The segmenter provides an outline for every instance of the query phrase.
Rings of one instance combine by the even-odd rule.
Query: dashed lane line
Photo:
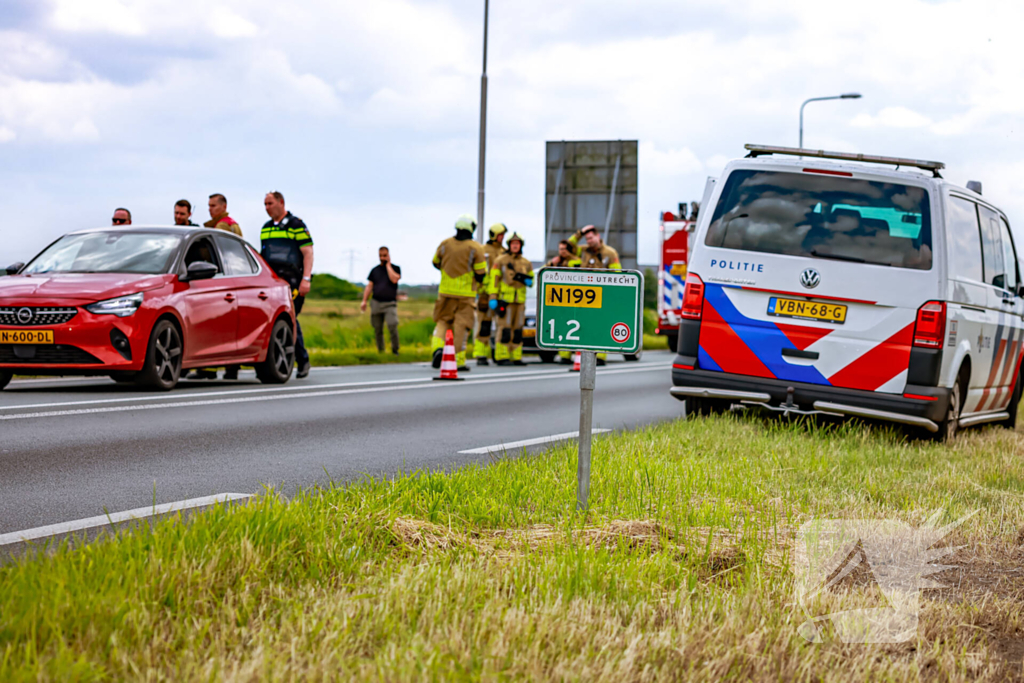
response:
[[[214,495],[134,509],[126,511],[44,526],[4,534],[0,534],[0,547],[43,538],[104,527],[129,521],[228,502],[250,498],[251,494],[223,493]]]
[[[525,373],[508,376],[475,379],[462,383],[443,382],[415,384],[406,383],[398,386],[377,386],[351,389],[313,390],[300,393],[265,395],[237,395],[227,398],[207,400],[188,400],[163,403],[137,403],[132,405],[74,409],[0,415],[0,421],[72,416],[79,415],[205,406],[292,399],[402,391],[411,391],[429,389],[439,389],[470,385],[558,379],[577,379],[578,375],[562,372],[550,373],[535,373],[532,377]],[[605,369],[597,374],[601,376],[646,372],[655,370],[663,371],[668,367],[663,364],[619,369]],[[244,394],[256,393],[251,391]]]
[[[527,447],[575,439],[579,437],[579,431],[565,433],[530,439],[494,445],[459,451],[458,454],[473,454],[471,455],[505,452]],[[612,431],[611,429],[601,428],[593,428],[592,434],[606,433]]]

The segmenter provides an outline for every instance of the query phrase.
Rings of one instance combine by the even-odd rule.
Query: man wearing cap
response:
[[[478,289],[476,320],[476,326],[474,334],[474,355],[477,365],[482,366],[489,365],[490,347],[490,339],[495,320],[489,305],[490,296],[486,286],[480,285]],[[497,259],[504,253],[503,242],[508,227],[502,223],[496,223],[489,228],[489,240],[483,246],[486,264],[486,272],[489,273]]]
[[[433,317],[435,324],[432,340],[432,366],[440,369],[443,353],[445,335],[448,330],[453,330],[456,361],[459,370],[468,371],[466,363],[466,339],[474,321],[474,302],[479,284],[483,282],[487,272],[483,246],[473,239],[476,223],[472,216],[463,213],[455,223],[456,234],[442,241],[435,252],[432,263],[442,274]]]

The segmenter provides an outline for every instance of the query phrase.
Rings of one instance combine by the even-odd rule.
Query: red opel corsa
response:
[[[289,285],[275,275],[251,246],[231,233],[195,227],[134,227],[109,227],[70,233],[51,244],[26,265],[16,264],[7,269],[9,277],[0,277],[0,389],[7,385],[13,374],[52,375],[107,375],[116,380],[160,390],[173,389],[185,369],[226,365],[252,365],[263,383],[286,383],[290,377],[294,360],[294,314]]]

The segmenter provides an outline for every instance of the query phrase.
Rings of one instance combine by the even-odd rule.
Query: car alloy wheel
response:
[[[159,320],[152,332],[144,367],[137,377],[138,383],[143,386],[164,391],[172,389],[177,383],[180,377],[183,357],[183,346],[181,336],[175,324],[168,320]]]
[[[288,320],[280,319],[274,324],[269,342],[265,361],[256,366],[257,377],[261,382],[271,384],[283,384],[290,378],[294,362],[295,349],[292,326]]]

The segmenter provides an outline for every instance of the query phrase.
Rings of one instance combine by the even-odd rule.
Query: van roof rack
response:
[[[837,152],[766,145],[746,144],[744,149],[748,150],[747,158],[755,158],[762,155],[785,155],[851,161],[857,161],[889,165],[913,167],[931,171],[935,177],[941,178],[939,170],[945,168],[944,162],[853,153]]]

